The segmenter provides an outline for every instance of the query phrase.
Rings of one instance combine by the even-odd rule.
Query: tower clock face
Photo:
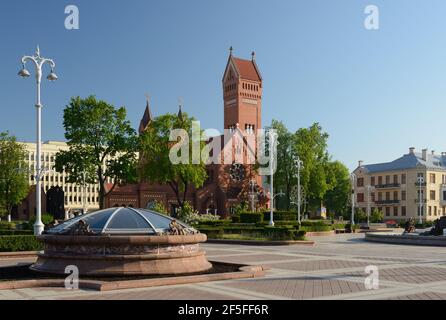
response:
[[[233,182],[240,182],[244,179],[245,175],[245,169],[243,165],[239,163],[235,163],[231,165],[230,170],[230,176]]]

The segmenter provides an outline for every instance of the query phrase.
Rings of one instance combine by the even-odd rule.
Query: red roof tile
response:
[[[261,77],[258,71],[254,61],[250,60],[240,59],[241,58],[232,57],[233,60],[239,73],[241,78],[248,80],[259,81],[261,81]]]

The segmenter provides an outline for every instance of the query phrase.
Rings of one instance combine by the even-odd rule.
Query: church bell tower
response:
[[[250,60],[242,59],[233,56],[231,46],[228,60],[222,82],[223,88],[224,110],[224,129],[228,129],[232,130],[237,128],[248,133],[255,133],[257,129],[261,129],[261,109],[262,87],[262,78],[255,61],[255,53],[253,52]]]

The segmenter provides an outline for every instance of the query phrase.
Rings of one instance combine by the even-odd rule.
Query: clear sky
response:
[[[264,78],[263,125],[269,124],[273,118],[281,120],[292,130],[319,122],[330,135],[329,150],[334,158],[343,161],[352,170],[360,159],[368,163],[389,161],[407,152],[410,146],[446,151],[445,129],[446,75],[446,2],[442,0],[288,0],[274,1],[240,0],[137,1],[97,0],[1,1],[0,20],[0,131],[8,130],[21,140],[35,141],[35,82],[31,79],[23,80],[17,76],[20,56],[34,53],[36,45],[40,45],[42,56],[55,59],[60,80],[54,83],[44,81],[42,89],[44,140],[64,140],[62,121],[63,109],[72,96],[93,94],[117,106],[127,106],[129,119],[137,127],[145,106],[145,93],[150,94],[153,115],[177,111],[178,97],[183,98],[185,110],[201,121],[202,127],[223,129],[223,113],[221,81],[230,45],[234,47],[234,55],[249,59],[252,50],[256,50],[256,60]],[[380,11],[380,30],[364,29],[364,8],[369,4],[377,5]],[[80,11],[80,30],[66,30],[64,8],[70,4],[76,4]]]

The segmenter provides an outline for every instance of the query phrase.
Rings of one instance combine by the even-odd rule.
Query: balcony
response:
[[[375,185],[374,187],[377,189],[387,189],[394,188],[398,188],[402,185],[399,183],[391,183],[387,184],[383,184]]]
[[[399,204],[400,202],[400,200],[396,200],[397,199],[393,200],[379,200],[375,201],[375,204],[382,205],[388,205]]]

